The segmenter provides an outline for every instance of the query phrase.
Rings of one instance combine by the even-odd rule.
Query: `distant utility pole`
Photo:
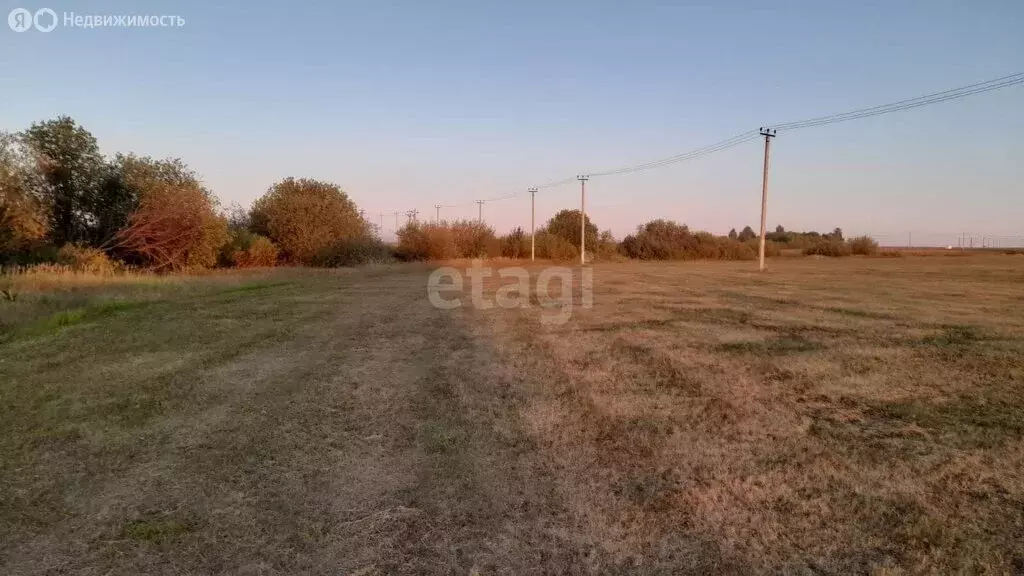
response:
[[[439,212],[442,205],[438,204],[436,206],[435,204],[436,214],[436,222],[440,224],[440,217]]]
[[[383,213],[379,213],[379,228],[378,232],[382,239],[383,237],[383,219],[384,215]]]
[[[578,175],[577,178],[581,183],[581,243],[580,252],[581,264],[585,264],[585,232],[586,228],[585,191],[585,185],[590,176],[587,175]]]
[[[535,195],[537,191],[537,187],[533,187],[528,190],[531,195],[531,261],[535,260]]]
[[[908,248],[912,248],[913,247],[912,236],[912,232],[908,232]]]
[[[395,210],[394,214],[395,218],[395,229],[396,233],[399,228],[399,216],[400,212]]]
[[[364,209],[360,209],[359,211],[360,219],[365,219],[364,216],[365,211]]]
[[[413,209],[406,212],[407,217],[409,222],[413,222],[416,221],[416,218],[418,214],[418,210],[417,209]]]
[[[760,130],[760,134],[765,137],[762,196],[760,237],[759,250],[759,270],[763,271],[765,267],[766,220],[767,197],[770,143],[771,139],[776,136],[776,130],[762,127]]]
[[[485,201],[483,200],[477,200],[476,202],[478,205],[478,222],[482,224],[482,207]]]

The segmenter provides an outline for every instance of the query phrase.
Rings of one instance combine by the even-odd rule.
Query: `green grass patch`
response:
[[[0,335],[0,345],[17,339],[39,337],[57,333],[68,327],[98,320],[148,306],[150,302],[115,300],[96,303],[73,309],[59,312],[21,327],[16,328]]]

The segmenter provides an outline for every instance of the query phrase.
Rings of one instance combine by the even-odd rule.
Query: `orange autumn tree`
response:
[[[140,186],[138,207],[130,216],[126,227],[117,234],[116,247],[133,254],[146,265],[158,271],[169,271],[215,266],[219,249],[228,239],[226,219],[217,214],[214,197],[203,188],[194,174],[177,161],[153,161],[145,158],[145,177],[139,178]],[[171,175],[166,174],[170,166],[174,168]]]

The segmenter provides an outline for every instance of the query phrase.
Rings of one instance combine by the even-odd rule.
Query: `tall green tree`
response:
[[[50,239],[59,245],[69,242],[93,241],[96,223],[95,207],[99,201],[106,168],[95,137],[69,117],[61,116],[56,119],[34,124],[23,133],[22,138],[41,177],[41,188],[37,193],[46,205],[50,222]]]
[[[570,210],[566,209],[557,213],[548,222],[545,229],[549,233],[564,239],[578,249],[580,248],[581,214],[579,210]],[[587,246],[597,248],[598,228],[587,215],[585,229],[585,238]]]

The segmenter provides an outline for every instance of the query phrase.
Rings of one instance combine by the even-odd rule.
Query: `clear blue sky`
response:
[[[445,217],[476,217],[475,199],[520,192],[522,197],[484,206],[485,218],[500,231],[529,223],[528,185],[683,152],[762,125],[860,108],[1024,71],[1024,2],[1017,0],[831,2],[771,2],[437,1],[283,2],[190,0],[177,2],[3,0],[3,16],[17,6],[83,14],[179,14],[187,20],[184,28],[90,29],[14,32],[0,22],[0,128],[14,131],[59,114],[69,114],[97,135],[103,151],[182,157],[225,202],[248,203],[281,177],[306,176],[336,181],[369,213],[418,208],[422,217],[432,217],[434,203],[470,203],[442,211]],[[768,225],[904,236],[906,232],[1024,234],[1024,86],[907,112],[782,134],[774,142]],[[594,221],[621,236],[649,218],[665,217],[719,233],[747,224],[758,227],[762,146],[756,141],[707,158],[640,174],[591,180],[588,197]],[[578,207],[578,188],[574,185],[538,193],[538,218],[544,220],[560,207]]]

